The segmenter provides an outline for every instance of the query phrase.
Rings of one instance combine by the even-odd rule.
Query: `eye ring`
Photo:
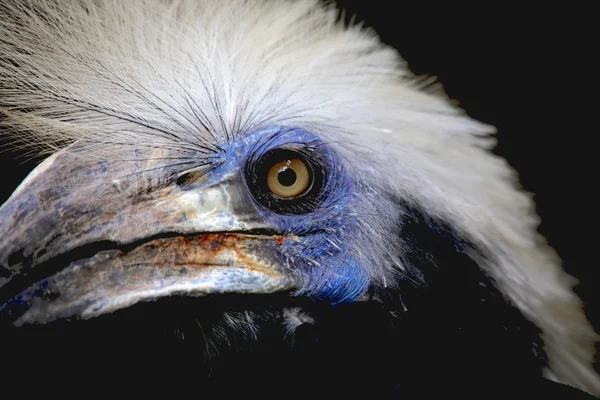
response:
[[[253,196],[259,203],[273,211],[282,214],[304,214],[312,211],[322,203],[322,190],[325,176],[322,164],[318,156],[317,152],[306,149],[295,149],[277,148],[266,152],[255,160],[251,160],[247,163],[245,173],[248,186]]]

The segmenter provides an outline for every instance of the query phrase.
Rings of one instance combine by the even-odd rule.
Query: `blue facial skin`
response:
[[[334,152],[315,135],[298,128],[274,126],[237,138],[230,144],[218,144],[224,149],[209,175],[205,184],[234,170],[239,172],[259,214],[282,235],[295,235],[295,239],[286,239],[282,245],[277,247],[278,257],[281,263],[292,270],[302,284],[302,288],[296,294],[304,294],[320,300],[328,300],[333,303],[351,302],[368,289],[368,279],[364,270],[359,263],[355,249],[356,233],[356,215],[352,210],[352,203],[356,197],[355,186],[351,177],[345,170]],[[259,203],[253,194],[253,189],[244,175],[244,171],[268,151],[279,148],[301,150],[310,149],[322,165],[312,165],[323,170],[324,180],[319,205],[315,208],[298,215],[274,211]]]

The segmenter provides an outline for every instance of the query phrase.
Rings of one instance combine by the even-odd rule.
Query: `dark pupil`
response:
[[[296,178],[297,178],[295,171],[289,168],[285,168],[278,173],[278,180],[281,185],[288,187],[292,185],[296,182]]]

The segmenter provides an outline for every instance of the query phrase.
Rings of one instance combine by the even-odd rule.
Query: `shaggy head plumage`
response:
[[[25,305],[19,322],[46,321],[71,315],[94,316],[167,294],[196,293],[222,277],[198,277],[194,284],[175,274],[161,276],[161,290],[133,284],[115,289],[111,300],[99,288],[109,284],[111,277],[91,277],[103,253],[87,254],[69,267],[35,276],[41,280],[28,288],[19,277],[39,271],[39,265],[93,243],[111,243],[136,249],[142,239],[170,241],[164,234],[199,235],[242,232],[257,241],[238,247],[222,237],[210,241],[210,246],[230,245],[233,253],[248,250],[267,265],[280,265],[285,277],[267,291],[291,289],[294,295],[335,303],[356,301],[372,293],[382,296],[408,282],[415,288],[431,284],[423,262],[451,271],[456,265],[441,265],[408,226],[418,221],[431,234],[449,238],[438,244],[469,258],[512,305],[539,328],[549,362],[547,375],[600,395],[600,379],[592,367],[594,334],[571,287],[575,281],[562,270],[559,258],[536,231],[538,222],[530,196],[517,188],[515,174],[504,160],[487,151],[494,144],[492,127],[474,121],[441,94],[414,77],[394,50],[381,44],[376,35],[357,26],[346,27],[338,21],[337,10],[314,1],[139,1],[103,2],[91,1],[4,1],[0,9],[0,128],[20,145],[53,155],[35,170],[0,210],[0,284],[5,292],[3,312]],[[266,194],[261,169],[271,152],[284,150],[308,164],[317,193],[293,202]],[[288,335],[302,324],[312,325],[314,317],[290,306],[281,312]],[[247,273],[233,289],[253,292],[255,275]],[[82,288],[68,283],[87,267],[91,284]],[[257,329],[249,313],[232,320],[231,324]],[[170,253],[154,265],[174,263],[183,269],[190,261],[174,262],[178,255]],[[133,254],[123,265],[138,265],[142,256]],[[278,237],[264,247],[258,236]],[[249,265],[240,255],[236,265]],[[149,273],[139,272],[144,279],[152,279]],[[61,295],[48,297],[45,289]]]

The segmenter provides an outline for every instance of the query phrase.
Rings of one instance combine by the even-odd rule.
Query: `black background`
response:
[[[498,127],[498,142],[496,152],[507,159],[518,172],[524,189],[535,194],[538,214],[543,218],[539,230],[559,253],[567,270],[582,281],[576,290],[586,302],[589,315],[598,329],[600,322],[595,309],[600,302],[598,294],[594,293],[596,263],[595,258],[597,215],[595,192],[596,182],[595,143],[599,128],[588,120],[594,116],[598,102],[596,97],[597,70],[591,62],[597,47],[592,10],[570,6],[513,6],[486,2],[477,6],[455,5],[442,7],[425,2],[339,0],[338,6],[346,10],[346,19],[353,17],[375,30],[384,42],[396,48],[417,75],[436,75],[450,97],[456,100],[472,117]],[[1,186],[0,202],[4,201],[40,159],[27,156],[22,152],[5,149],[0,155]]]

